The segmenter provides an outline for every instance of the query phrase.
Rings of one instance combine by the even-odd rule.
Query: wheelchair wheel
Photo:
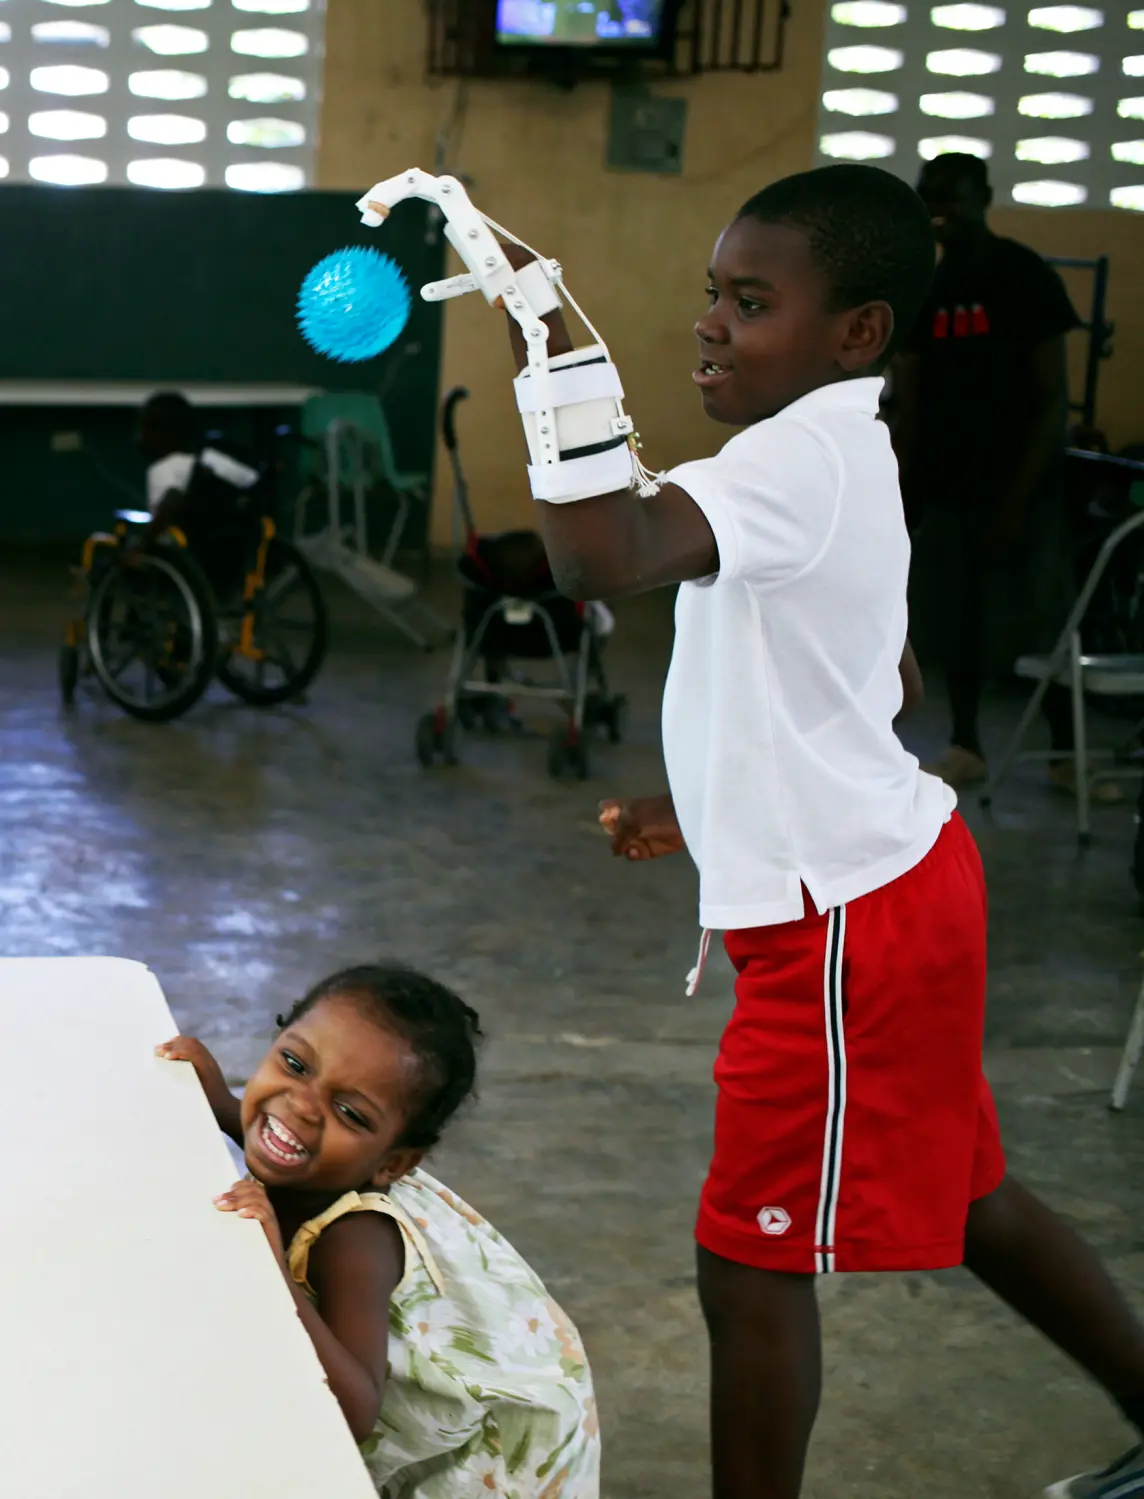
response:
[[[315,678],[325,657],[329,622],[320,586],[310,566],[296,547],[274,536],[267,547],[263,586],[248,606],[239,605],[223,613],[228,633],[218,665],[218,677],[233,694],[253,706],[272,706],[298,697]],[[253,655],[244,655],[240,647],[245,607],[253,613]]]
[[[137,568],[109,567],[93,589],[87,615],[87,645],[92,668],[108,696],[131,715],[145,721],[168,721],[188,710],[203,695],[212,678],[217,655],[217,625],[213,595],[205,578],[188,554],[169,546],[145,555]]]

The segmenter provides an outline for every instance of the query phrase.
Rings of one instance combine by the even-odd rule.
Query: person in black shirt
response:
[[[952,713],[951,747],[933,770],[956,788],[985,778],[987,771],[978,722],[983,683],[990,676],[1011,671],[1019,654],[1050,649],[1064,624],[1073,590],[1061,482],[1067,423],[1066,335],[1080,323],[1060,279],[1035,251],[989,231],[986,215],[992,199],[985,163],[972,155],[948,154],[926,164],[917,189],[930,210],[941,253],[931,293],[893,373],[898,409],[895,442],[901,466],[903,494],[916,545],[911,580],[911,635],[920,653],[946,670]],[[1045,700],[1053,746],[1063,757],[1050,766],[1054,781],[1066,789],[1074,787],[1070,701],[1066,688],[1053,687]]]

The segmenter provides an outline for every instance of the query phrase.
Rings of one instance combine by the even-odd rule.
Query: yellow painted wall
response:
[[[719,228],[746,197],[768,182],[812,164],[825,0],[800,0],[789,23],[785,67],[775,75],[716,75],[658,83],[655,90],[688,99],[689,117],[681,177],[610,173],[603,167],[609,95],[605,84],[590,83],[569,92],[529,82],[473,82],[462,90],[459,113],[457,82],[425,79],[425,25],[423,0],[328,0],[326,79],[319,164],[319,183],[326,188],[362,188],[411,164],[432,170],[437,133],[455,115],[447,170],[472,175],[471,193],[481,209],[563,264],[569,285],[607,339],[622,374],[650,467],[664,467],[714,450],[722,435],[703,419],[689,376],[695,350],[690,326],[703,305],[704,270]],[[484,530],[531,522],[523,439],[510,390],[512,368],[500,317],[475,297],[448,306],[443,382],[467,384],[473,393],[462,423],[463,455],[479,523]],[[1138,371],[1144,368],[1144,219],[1126,213],[1005,210],[995,215],[995,227],[1047,253],[1113,256],[1111,314],[1118,324],[1115,358],[1103,372],[1100,416],[1115,444],[1144,436],[1144,408]],[[440,465],[434,531],[439,542],[449,536],[447,474]]]

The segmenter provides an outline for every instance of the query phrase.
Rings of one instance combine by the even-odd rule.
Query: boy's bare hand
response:
[[[613,855],[635,862],[659,858],[682,851],[685,846],[670,794],[627,800],[606,800],[600,803],[599,822],[611,837]]]
[[[219,1211],[237,1213],[240,1217],[259,1220],[273,1251],[280,1264],[285,1267],[285,1254],[278,1219],[263,1184],[252,1179],[246,1179],[237,1182],[226,1192],[215,1198],[214,1202]]]

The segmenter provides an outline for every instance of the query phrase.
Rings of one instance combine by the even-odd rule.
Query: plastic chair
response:
[[[301,429],[304,436],[319,439],[332,420],[352,422],[365,437],[376,445],[379,476],[396,491],[411,494],[424,494],[429,486],[427,473],[399,471],[397,467],[389,427],[380,399],[371,392],[342,391],[324,393],[310,398],[304,403],[301,414]]]
[[[448,634],[444,620],[417,600],[414,581],[395,570],[394,563],[412,505],[424,505],[426,549],[428,545],[429,475],[397,469],[389,428],[378,396],[365,392],[332,392],[309,398],[301,410],[300,429],[303,446],[302,472],[303,484],[296,504],[294,541],[315,566],[335,574],[418,646],[429,649],[435,636]],[[370,549],[367,499],[381,486],[395,497],[396,510],[378,558]],[[308,528],[310,504],[318,493],[324,493],[328,507],[324,526],[312,531]],[[343,518],[343,497],[348,494],[352,502],[352,521]]]
[[[397,500],[397,510],[381,556],[388,565],[396,554],[412,503],[429,507],[430,497],[428,473],[403,471],[397,467],[389,425],[379,398],[370,392],[326,392],[307,400],[301,410],[300,431],[304,445],[312,456],[305,468],[311,478],[321,477],[328,486],[334,478],[364,504],[365,494],[380,485],[389,490]],[[347,434],[352,431],[353,441],[339,445],[337,462],[332,465],[326,434],[335,423]],[[364,526],[364,515],[356,522]]]

